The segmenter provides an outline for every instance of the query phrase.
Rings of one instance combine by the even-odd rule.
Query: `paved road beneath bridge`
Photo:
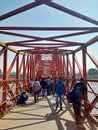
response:
[[[26,105],[22,106],[16,106],[7,114],[1,119],[0,120],[0,130],[76,130],[74,121],[74,117],[72,107],[72,105],[67,102],[65,97],[63,105],[63,111],[59,111],[59,109],[56,113],[55,108],[55,98],[51,96],[48,96],[46,100],[43,100],[40,98],[39,102],[35,104],[33,102],[33,97],[29,97],[29,100],[28,100]],[[86,119],[85,119],[83,123],[84,127],[84,129],[89,130],[97,130],[96,126],[91,122]]]

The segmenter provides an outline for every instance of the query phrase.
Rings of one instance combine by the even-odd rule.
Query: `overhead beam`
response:
[[[62,38],[74,36],[82,35],[91,33],[95,33],[98,32],[98,30],[92,30],[88,31],[85,31],[72,33],[60,35],[51,37],[48,38],[54,38],[52,39],[57,38]]]
[[[26,42],[32,42],[34,40],[25,40],[21,41],[9,42],[5,43],[8,45],[16,45],[14,44],[19,45],[20,45]]]
[[[98,25],[98,21],[95,20],[91,18],[77,12],[72,10],[60,5],[53,2],[46,2],[45,4],[49,6],[50,7],[57,9],[64,12],[76,17],[86,21],[93,24]]]
[[[23,12],[27,10],[31,9],[40,5],[43,4],[40,0],[39,2],[34,2],[19,8],[9,12],[5,14],[0,16],[0,21],[6,19],[15,15]]]
[[[56,41],[60,43],[32,43],[34,42],[30,43],[26,43],[29,42],[33,41],[31,40],[24,40],[26,41],[21,41],[13,42],[5,43],[8,45],[17,46],[28,45],[32,46],[30,45],[34,46],[32,45],[60,45],[73,46],[78,46],[83,45],[83,43],[73,42],[67,41],[63,41],[59,40],[61,41],[57,40],[53,40],[51,41]]]
[[[21,42],[23,41],[11,42],[5,43],[8,45],[14,45],[12,46],[17,45],[25,45],[23,44],[28,45],[58,45],[56,46],[61,45],[66,45],[66,43],[25,43],[27,42],[31,42],[33,40],[24,40],[26,41]],[[78,44],[77,45],[78,47]]]
[[[24,37],[27,38],[40,39],[39,37],[29,35],[16,33],[12,32],[0,31],[0,34],[4,34],[14,36]]]
[[[74,42],[61,40],[50,39],[46,38],[46,40],[57,42],[64,43],[68,45],[75,46],[82,45],[84,43]]]
[[[5,43],[1,42],[0,41],[0,46],[4,47],[11,51],[15,53],[18,53],[24,55],[25,53],[20,52],[17,50],[11,47],[6,45]]]
[[[83,44],[83,43],[81,44],[80,45],[77,41],[75,45],[73,41],[72,43],[66,41],[61,43],[54,43],[56,42],[52,43],[28,43],[25,41],[31,42],[33,40],[26,40],[22,42],[23,41],[14,42],[10,42],[5,44],[14,46],[21,45],[33,45],[31,46],[36,45],[58,45],[56,46],[63,45],[74,46],[78,46]]]
[[[27,30],[31,31],[29,30],[33,31],[31,30],[36,31],[73,31],[86,30],[98,31],[98,27],[27,27],[13,26],[0,26],[0,30],[23,30],[21,31],[25,30],[23,31]]]
[[[97,42],[98,42],[98,35],[96,36],[84,44],[82,44],[84,45],[80,47],[73,52],[75,53],[79,51],[84,47],[87,47]]]
[[[94,33],[98,31],[98,30],[89,30],[91,31],[86,31],[73,33],[61,35],[56,36],[48,37],[48,39],[52,39],[59,38],[67,37],[81,35],[90,33]],[[22,34],[10,32],[2,31],[0,31],[1,34],[4,34],[9,35],[22,37],[29,38],[42,39],[39,37],[33,36]],[[14,42],[9,42],[12,43]]]

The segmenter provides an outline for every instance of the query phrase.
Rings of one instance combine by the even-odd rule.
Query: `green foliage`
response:
[[[92,69],[89,69],[87,74],[89,75],[87,76],[98,76],[98,69],[90,68]]]
[[[0,74],[2,74],[2,70],[0,68]]]

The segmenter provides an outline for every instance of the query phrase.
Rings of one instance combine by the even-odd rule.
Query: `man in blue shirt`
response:
[[[60,110],[62,110],[62,103],[64,92],[65,85],[63,81],[62,83],[62,79],[61,76],[55,84],[55,88],[56,96],[56,110],[58,108],[59,104],[58,105],[58,100],[60,100]]]

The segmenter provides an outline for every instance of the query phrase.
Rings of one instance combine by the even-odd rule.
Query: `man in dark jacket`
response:
[[[28,96],[27,94],[24,90],[20,95],[18,101],[17,100],[17,105],[18,105],[21,104],[19,105],[25,104],[26,100],[27,102]]]
[[[42,92],[42,98],[45,98],[47,94],[47,83],[43,77],[41,81],[41,83],[40,81]]]
[[[77,97],[73,103],[73,108],[75,116],[75,121],[77,129],[78,128],[82,128],[83,126],[80,124],[81,120],[80,121],[81,111],[82,99],[84,99],[84,97],[87,93],[87,87],[86,87],[84,78],[80,78],[80,81],[79,82],[75,84],[75,97]]]

